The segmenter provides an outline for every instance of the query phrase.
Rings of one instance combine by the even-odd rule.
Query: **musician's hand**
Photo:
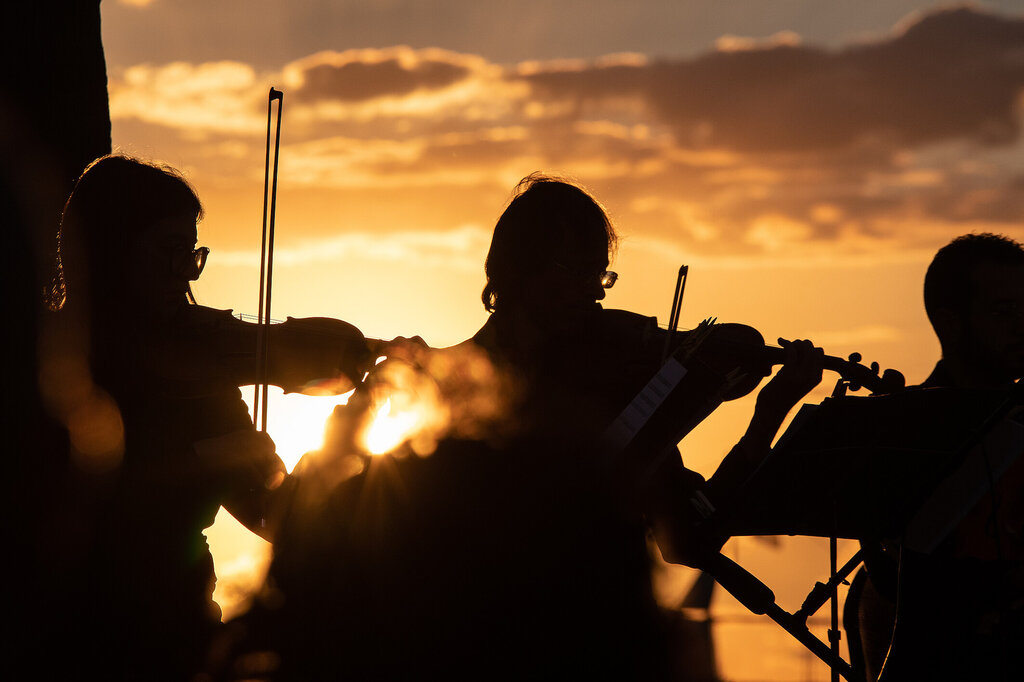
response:
[[[808,340],[788,341],[779,337],[778,342],[786,350],[786,357],[783,365],[776,375],[759,393],[757,401],[759,406],[773,406],[784,415],[822,381],[824,355],[823,350]]]
[[[269,344],[268,373],[270,383],[281,386],[286,393],[299,392],[309,395],[339,395],[352,389],[372,366],[376,356],[372,354],[372,343],[355,327],[343,321],[330,318],[289,318],[285,323],[271,326],[271,335]]]
[[[278,455],[273,440],[266,434],[249,428],[193,443],[193,448],[202,462],[202,472],[216,488],[221,503],[243,526],[267,540],[272,542],[293,487],[289,485],[286,467]]]
[[[782,368],[776,375],[758,394],[755,405],[755,410],[748,428],[735,451],[736,458],[740,459],[754,467],[769,452],[772,442],[790,410],[811,390],[821,382],[824,358],[823,350],[814,346],[810,341],[802,340],[791,342],[779,338],[779,342],[786,350],[787,356]]]
[[[418,359],[424,350],[430,348],[420,336],[408,337],[399,336],[389,341],[378,341],[372,349],[376,357],[385,357],[403,360],[418,365]]]

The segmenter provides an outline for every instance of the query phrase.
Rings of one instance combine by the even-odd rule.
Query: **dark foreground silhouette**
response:
[[[471,340],[450,349],[398,348],[337,415],[336,436],[323,452],[311,454],[296,470],[299,483],[289,519],[277,541],[267,589],[252,612],[236,625],[245,641],[239,663],[269,664],[261,673],[281,679],[402,678],[494,679],[607,677],[623,679],[684,679],[673,659],[668,618],[657,607],[651,590],[649,537],[657,537],[662,554],[674,561],[697,563],[725,540],[699,531],[700,514],[691,502],[698,491],[723,497],[763,456],[788,409],[821,379],[821,353],[805,342],[794,346],[788,367],[762,391],[750,428],[724,468],[710,482],[683,467],[672,439],[623,457],[607,444],[603,431],[638,394],[660,365],[661,337],[644,325],[627,335],[598,304],[616,277],[607,271],[615,236],[602,208],[579,187],[535,175],[524,182],[496,228],[486,267],[488,282],[482,298],[492,317]],[[465,373],[491,390],[487,397],[501,408],[471,414],[427,452],[414,454],[410,446],[386,457],[361,457],[349,436],[365,411],[374,412],[374,375],[388,376],[389,363],[407,362],[431,376],[456,413],[476,403],[477,391],[445,382],[451,367],[469,367],[483,355],[486,371]],[[698,421],[719,402],[708,391],[687,407]],[[346,468],[360,472],[332,486]]]

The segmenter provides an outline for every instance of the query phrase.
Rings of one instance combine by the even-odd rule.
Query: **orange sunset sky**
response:
[[[667,319],[677,267],[691,266],[680,324],[688,328],[708,316],[755,325],[767,338],[811,338],[833,356],[858,352],[919,382],[928,374],[939,352],[923,310],[920,285],[932,254],[957,234],[992,230],[1024,240],[1024,10],[1018,0],[953,5],[915,0],[593,0],[496,2],[477,0],[266,1],[106,0],[101,4],[114,148],[183,169],[206,205],[199,241],[213,250],[196,292],[201,303],[248,313],[257,309],[267,91],[272,85],[284,91],[273,317],[319,315],[343,318],[374,338],[420,335],[434,347],[454,344],[473,334],[486,318],[479,297],[491,229],[519,178],[538,170],[564,174],[586,185],[606,206],[624,238],[613,267],[621,277],[604,304]],[[725,594],[715,600],[720,671],[728,680],[828,679],[828,671],[770,623],[754,625]],[[793,611],[828,566],[824,543],[795,537],[775,546],[752,539],[732,540],[726,550],[774,588],[782,606]],[[209,532],[220,576],[219,597],[229,611],[266,560],[267,548],[222,516]],[[313,448],[332,402],[300,397],[274,401],[270,429],[287,461]],[[744,428],[753,400],[727,404],[682,443],[688,466],[708,476]],[[663,589],[669,597],[682,595],[691,574],[676,570]],[[827,396],[835,377],[828,375],[812,402]]]

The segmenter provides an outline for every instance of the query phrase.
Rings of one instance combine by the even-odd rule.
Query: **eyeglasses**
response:
[[[593,277],[593,271],[575,269],[557,261],[552,261],[555,266],[576,278],[583,280],[587,280]],[[613,287],[618,278],[617,272],[605,270],[600,272],[598,276],[601,287],[605,289],[609,289]]]
[[[198,279],[204,268],[210,252],[210,248],[204,246],[194,249],[177,249],[172,252],[171,257],[171,266],[174,272],[188,277],[190,281]]]

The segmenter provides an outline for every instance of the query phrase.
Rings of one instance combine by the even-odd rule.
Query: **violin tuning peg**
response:
[[[862,355],[858,352],[852,352],[848,357],[849,361],[855,363],[859,363],[862,359]]]
[[[897,370],[891,369],[886,369],[882,375],[882,379],[891,390],[899,390],[906,386],[905,378],[902,373]]]
[[[877,376],[879,374],[880,370],[880,366],[878,362],[874,361],[873,361],[870,366],[871,371]]]

